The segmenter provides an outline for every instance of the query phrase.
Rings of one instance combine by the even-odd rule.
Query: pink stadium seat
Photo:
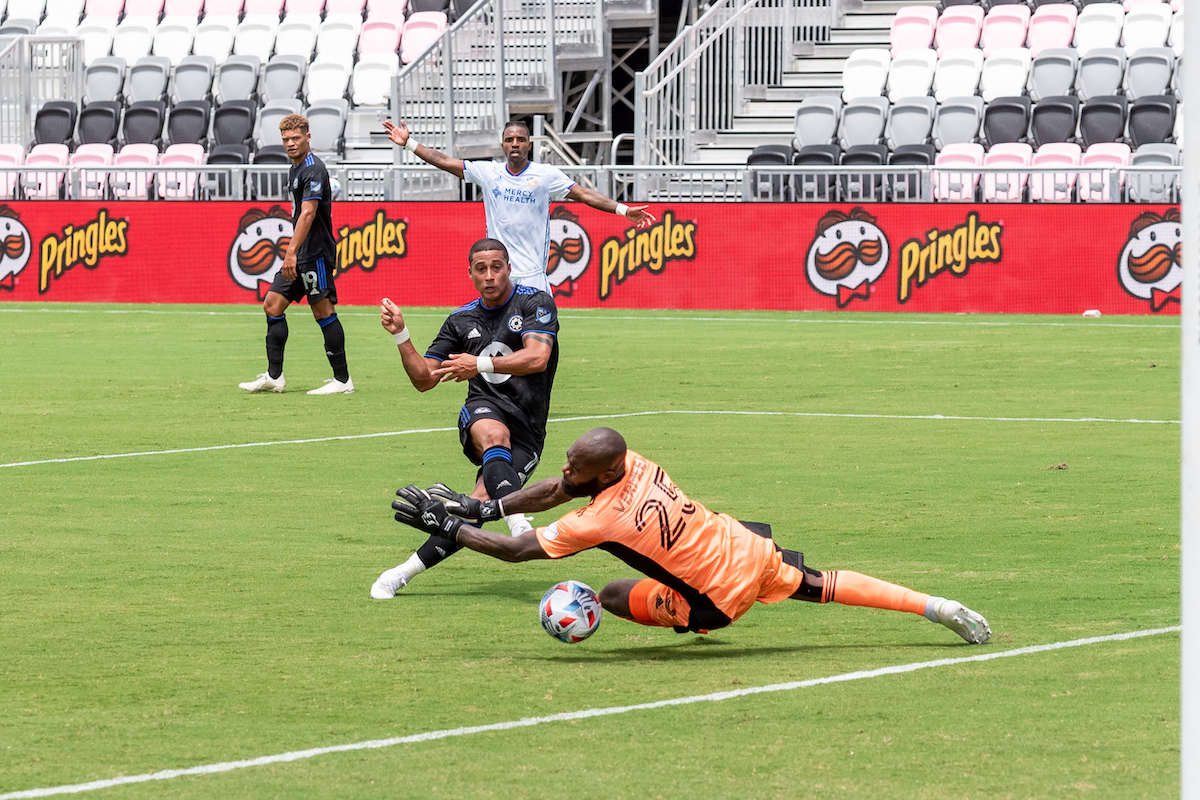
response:
[[[124,11],[125,17],[141,17],[157,19],[161,15],[164,4],[164,0],[126,0]]]
[[[386,20],[395,22],[402,27],[405,19],[404,15],[407,5],[407,0],[367,0],[367,21],[378,20]]]
[[[0,144],[0,167],[17,167],[23,165],[25,160],[25,150],[20,144]],[[15,199],[16,191],[21,173],[14,171],[9,172],[0,172],[0,198],[7,199]]]
[[[935,34],[936,48],[940,56],[946,50],[964,49],[977,47],[981,33],[984,17],[982,6],[972,5],[961,5],[948,7],[938,19]]]
[[[119,16],[124,6],[125,0],[86,0],[85,7],[85,17],[89,17],[94,16],[99,17],[110,18],[115,21]]]
[[[1040,6],[1032,16],[1027,36],[1028,45],[1032,57],[1036,58],[1043,50],[1070,47],[1073,40],[1075,24],[1078,12],[1074,5],[1066,3],[1057,3]]]
[[[147,199],[152,172],[132,172],[118,173],[114,172],[111,176],[111,187],[113,195],[118,199]],[[159,153],[157,147],[151,144],[126,144],[114,159],[114,166],[153,166],[157,164]]]
[[[236,19],[241,13],[243,5],[243,0],[206,0],[205,5],[205,11],[206,17],[233,17],[236,24]]]
[[[345,13],[361,15],[365,7],[366,0],[326,0],[326,16]]]
[[[325,6],[325,0],[285,0],[285,11],[287,15],[296,14],[321,14]]]
[[[166,0],[164,9],[166,16],[179,16],[190,17],[194,22],[199,16],[204,7],[204,0]]]
[[[1177,13],[1184,10],[1185,6],[1185,0],[1171,0],[1170,5],[1173,13]]]
[[[994,5],[984,19],[980,41],[985,57],[989,55],[992,50],[1002,48],[1017,48],[1024,47],[1030,18],[1030,11],[1027,5]]]
[[[260,15],[279,17],[283,7],[283,0],[245,0],[244,7],[245,16]]]
[[[107,144],[82,144],[71,156],[70,163],[72,167],[91,165],[105,167],[112,166],[114,154],[113,147]],[[93,170],[81,169],[79,173],[79,193],[74,199],[105,199],[108,180],[107,170]]]
[[[174,199],[192,199],[199,174],[196,170],[189,172],[157,172],[157,190],[159,198]],[[204,148],[197,144],[175,144],[167,148],[158,165],[163,167],[171,165],[186,166],[198,166],[204,163]]]
[[[943,201],[972,202],[979,179],[979,172],[949,172],[944,168],[955,167],[962,169],[972,169],[982,165],[984,156],[983,146],[975,143],[946,144],[936,158],[932,181],[935,199]]]
[[[1072,198],[1078,174],[1074,171],[1030,174],[1030,201],[1069,202]],[[1075,143],[1048,143],[1041,146],[1033,157],[1031,166],[1036,167],[1066,166],[1075,167],[1079,165],[1081,157],[1081,148]]]
[[[402,24],[386,19],[369,19],[363,25],[360,33],[358,47],[360,55],[370,53],[395,53],[399,47],[402,29]]]
[[[1121,167],[1129,164],[1131,152],[1128,145],[1120,143],[1098,143],[1090,146],[1081,158],[1081,165],[1087,167]],[[1120,200],[1119,191],[1116,197],[1111,196],[1111,172],[1086,174],[1080,176],[1079,196],[1081,201],[1100,202],[1115,202]],[[1117,190],[1124,185],[1124,172],[1117,172]]]
[[[434,42],[440,37],[447,25],[447,15],[443,12],[414,12],[404,26],[401,44],[400,55],[401,63],[405,64],[409,63],[421,55]]]
[[[56,199],[65,177],[65,172],[28,172],[24,173],[23,185],[25,197],[33,199]],[[51,167],[66,167],[69,159],[69,150],[65,144],[42,144],[34,147],[26,158],[26,167],[40,166]]]
[[[891,52],[893,57],[900,51],[914,49],[929,49],[933,41],[935,26],[938,18],[936,9],[930,6],[910,6],[899,9],[892,22],[890,34]],[[372,0],[381,5],[388,0]]]
[[[988,173],[983,176],[983,199],[989,202],[1020,202],[1023,198],[1028,172],[1024,169],[1030,165],[1032,158],[1032,147],[1024,143],[1000,143],[992,146],[984,159],[984,166],[993,167],[1009,166],[1022,168],[1021,172],[1007,173]]]

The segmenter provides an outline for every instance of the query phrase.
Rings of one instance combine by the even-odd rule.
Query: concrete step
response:
[[[783,119],[792,120],[801,101],[790,99],[768,99],[766,100],[753,100],[746,103],[736,118],[759,119]]]
[[[792,132],[794,127],[794,111],[792,116],[782,117],[746,116],[739,115],[734,118],[732,128],[723,132],[719,135],[734,134],[756,135],[763,134],[787,134]]]

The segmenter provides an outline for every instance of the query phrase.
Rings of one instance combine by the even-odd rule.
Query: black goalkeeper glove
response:
[[[500,500],[491,500],[481,501],[475,498],[456,492],[444,484],[439,482],[429,488],[428,493],[442,501],[446,509],[450,514],[467,519],[476,520],[480,523],[501,519],[503,515]]]
[[[395,520],[430,534],[440,536],[456,542],[459,529],[465,524],[463,520],[448,514],[444,504],[430,496],[428,492],[411,484],[395,492],[401,500],[393,501],[391,505],[395,512]]]

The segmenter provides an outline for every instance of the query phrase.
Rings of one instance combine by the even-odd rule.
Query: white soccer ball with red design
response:
[[[567,643],[574,643],[584,640],[594,633],[600,624],[602,611],[600,602],[595,592],[589,586],[577,581],[569,580],[558,583],[545,593],[540,604],[540,617],[543,628],[553,637]]]

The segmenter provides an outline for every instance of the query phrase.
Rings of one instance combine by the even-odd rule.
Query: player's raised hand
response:
[[[381,301],[380,313],[381,311],[381,324],[385,330],[393,334],[399,333],[405,326],[404,320],[400,308],[392,301],[388,298],[383,298]]]
[[[450,514],[470,520],[476,520],[480,523],[500,519],[503,515],[501,511],[499,501],[490,499],[483,501],[455,491],[439,481],[427,490],[429,494],[443,502],[446,509]]]
[[[382,124],[390,139],[394,143],[402,147],[407,143],[410,133],[404,121],[402,119],[397,126],[388,120],[384,120]]]
[[[655,216],[651,213],[647,211],[648,205],[640,206],[629,206],[625,214],[626,218],[635,223],[638,228],[644,228],[657,221]]]
[[[396,492],[400,500],[393,501],[391,506],[395,512],[395,520],[430,534],[441,536],[456,542],[459,528],[464,524],[463,520],[448,514],[443,504],[415,485],[410,484]]]

